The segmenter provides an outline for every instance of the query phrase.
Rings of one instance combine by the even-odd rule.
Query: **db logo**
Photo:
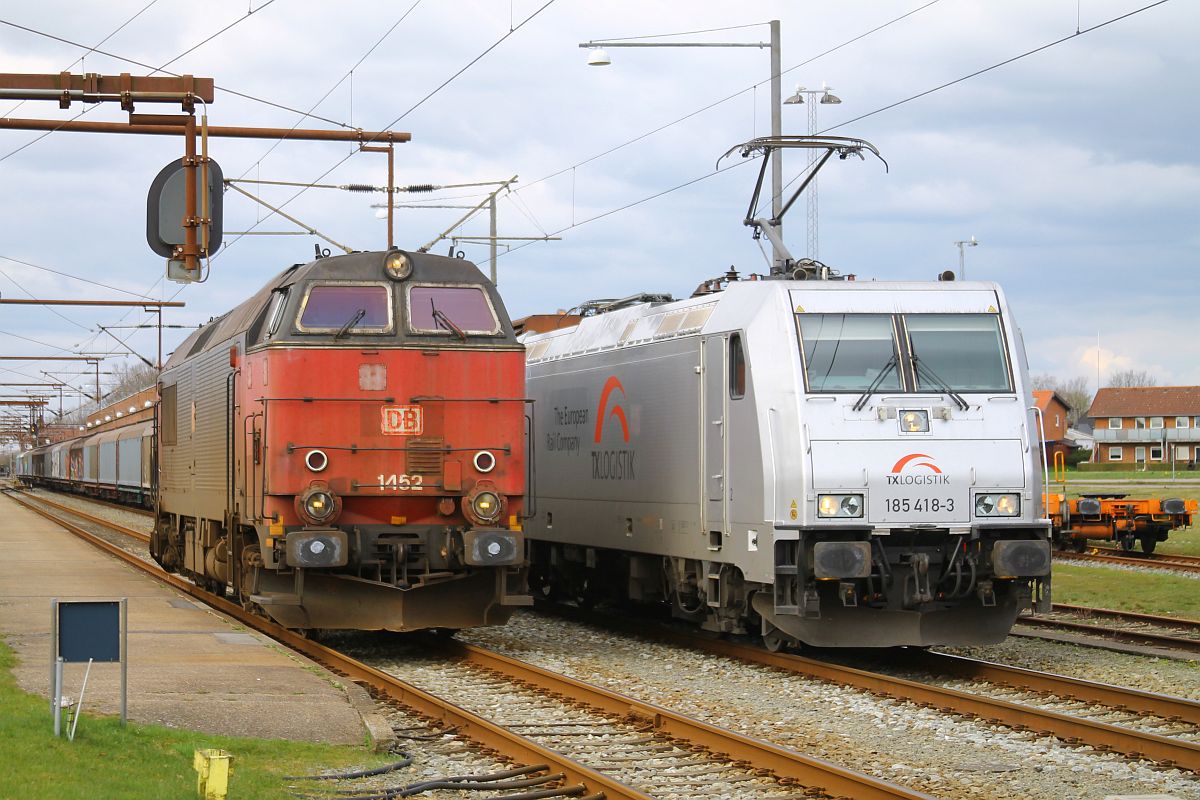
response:
[[[423,431],[423,408],[418,405],[400,405],[398,406],[384,406],[381,410],[382,415],[381,428],[383,434],[390,435],[421,435]]]
[[[933,463],[933,457],[925,454],[916,453],[912,453],[901,458],[895,463],[891,471],[894,475],[902,472],[908,467],[921,467],[926,468],[937,474],[941,474],[942,470]],[[918,461],[918,459],[927,459],[924,461]]]

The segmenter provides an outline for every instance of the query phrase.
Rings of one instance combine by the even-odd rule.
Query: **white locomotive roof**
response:
[[[1000,311],[1001,294],[997,285],[989,282],[891,282],[795,281],[770,280],[733,282],[723,291],[669,303],[637,305],[586,318],[576,326],[521,337],[527,348],[527,363],[537,363],[575,355],[644,344],[656,341],[744,327],[769,303],[785,304],[796,313],[993,313]],[[712,318],[720,305],[721,313]]]

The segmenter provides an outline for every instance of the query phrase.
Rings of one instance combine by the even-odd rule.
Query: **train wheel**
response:
[[[782,634],[777,630],[762,635],[763,643],[767,650],[773,653],[777,653],[785,650],[790,643],[790,639]]]
[[[1130,552],[1133,551],[1136,541],[1135,537],[1132,535],[1126,535],[1121,537],[1119,541],[1121,549],[1126,552]]]
[[[1081,538],[1071,540],[1071,549],[1077,553],[1083,553],[1087,548],[1087,540],[1082,538]]]
[[[1143,536],[1140,540],[1142,552],[1148,555],[1154,552],[1157,542],[1156,536]]]

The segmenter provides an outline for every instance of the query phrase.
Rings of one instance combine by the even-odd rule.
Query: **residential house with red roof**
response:
[[[1053,390],[1035,390],[1032,392],[1035,405],[1041,411],[1042,423],[1042,433],[1050,463],[1054,463],[1056,453],[1061,452],[1064,458],[1074,446],[1067,438],[1069,404]]]
[[[1087,413],[1094,423],[1095,447],[1092,460],[1097,463],[1119,463],[1166,467],[1172,463],[1177,467],[1195,468],[1200,459],[1200,386],[1152,387],[1104,388],[1098,391]]]

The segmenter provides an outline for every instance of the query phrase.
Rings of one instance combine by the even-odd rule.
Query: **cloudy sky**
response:
[[[216,0],[203,6],[176,0],[112,0],[104,4],[49,1],[5,6],[0,17],[0,72],[148,74],[148,66],[214,78],[219,88],[208,119],[213,125],[410,130],[413,142],[397,147],[398,184],[447,184],[519,179],[498,205],[501,236],[557,235],[562,241],[515,243],[498,261],[500,285],[512,316],[571,307],[585,300],[651,290],[685,296],[701,281],[735,266],[744,273],[767,270],[763,255],[741,222],[756,173],[752,164],[713,174],[718,157],[731,146],[769,131],[769,54],[760,49],[613,49],[611,67],[588,67],[580,41],[706,30],[664,42],[765,41],[770,32],[764,22],[781,19],[785,92],[827,83],[844,103],[819,107],[818,129],[868,139],[889,162],[831,162],[820,181],[819,259],[863,279],[927,279],[958,264],[957,240],[978,237],[966,254],[968,277],[999,281],[1016,307],[1034,371],[1096,379],[1098,334],[1101,380],[1114,368],[1146,368],[1164,384],[1200,384],[1200,294],[1194,274],[1200,245],[1200,156],[1192,145],[1198,118],[1200,8],[1188,0],[1008,0],[848,0],[839,3],[526,0],[363,0],[350,4],[297,0]],[[51,135],[0,129],[0,296],[79,298],[175,297],[188,305],[167,320],[191,325],[226,311],[284,266],[312,258],[312,236],[227,236],[206,283],[185,287],[163,282],[164,264],[144,243],[146,190],[160,167],[182,154],[178,139],[57,132]],[[227,177],[336,184],[386,182],[385,158],[340,144],[221,140],[210,144]],[[143,312],[0,306],[0,354],[54,355],[64,351],[123,352],[98,326],[146,323]],[[354,249],[381,249],[387,240],[370,195],[266,186],[262,198]],[[397,243],[411,249],[427,244],[464,212],[450,209],[398,210]],[[227,231],[297,231],[296,227],[231,191],[225,198]],[[72,118],[85,108],[0,100],[2,117]],[[418,197],[440,205],[476,204],[486,190],[466,187]],[[785,221],[785,235],[797,255],[806,251],[803,200]],[[132,348],[153,359],[153,331],[115,327]],[[784,106],[784,132],[807,133],[805,106]],[[37,375],[39,365],[8,362],[0,367],[5,383]],[[88,106],[85,120],[124,121],[118,107]],[[803,155],[787,156],[785,182],[804,169]],[[462,235],[486,235],[484,215],[462,227]],[[487,248],[463,243],[467,257],[483,263]],[[940,88],[1041,47],[1042,51]],[[168,352],[187,333],[166,331]]]

